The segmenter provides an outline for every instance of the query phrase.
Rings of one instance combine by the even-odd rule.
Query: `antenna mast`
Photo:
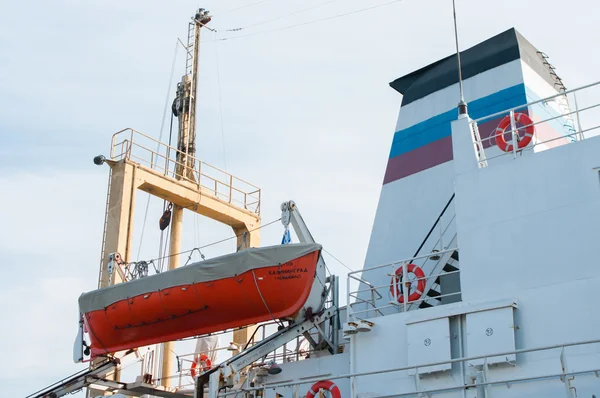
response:
[[[175,178],[195,181],[194,172],[195,163],[194,158],[195,154],[196,132],[196,98],[198,86],[197,82],[198,80],[197,75],[199,60],[200,32],[202,28],[211,21],[211,17],[206,9],[200,8],[197,12],[188,26],[188,34],[186,50],[186,65],[185,74],[177,87],[177,94],[174,102],[172,108],[174,115],[178,117],[179,124],[178,137],[178,148],[176,170]]]
[[[453,18],[454,24],[455,38],[457,58],[459,79],[460,101],[458,105],[459,112],[459,116],[467,114],[467,105],[464,100],[463,81],[462,76],[461,61],[458,38],[457,23],[456,13],[455,0],[452,0],[453,10]]]
[[[196,182],[195,172],[196,114],[196,98],[198,86],[198,79],[197,75],[199,60],[200,32],[205,25],[210,22],[211,18],[207,10],[200,8],[189,23],[186,51],[186,65],[185,74],[177,87],[177,93],[172,108],[173,114],[178,117],[179,126],[178,135],[178,149],[176,157],[175,174],[175,179]],[[171,235],[169,245],[169,260],[168,269],[172,270],[179,266],[180,261],[183,209],[180,204],[174,204],[172,209],[171,228]],[[171,385],[170,373],[174,363],[173,342],[164,342],[162,350],[161,382],[163,386],[167,387]],[[198,184],[200,184],[200,174],[198,173]]]

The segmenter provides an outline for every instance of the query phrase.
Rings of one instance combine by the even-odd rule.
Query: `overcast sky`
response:
[[[197,156],[263,188],[263,224],[278,218],[281,201],[295,199],[318,242],[354,270],[362,267],[401,98],[387,83],[454,52],[451,0],[406,0],[364,12],[292,28],[282,28],[381,4],[387,0],[207,0],[205,4],[183,1],[6,1],[0,17],[0,206],[2,224],[0,242],[3,275],[0,279],[0,302],[4,304],[0,334],[0,380],[5,396],[23,396],[82,368],[71,361],[71,349],[77,326],[77,299],[80,293],[96,287],[99,261],[108,168],[92,165],[93,155],[108,154],[111,134],[129,126],[158,138],[177,37],[185,38],[187,23],[198,5],[210,9],[215,14],[211,26],[220,32],[204,32],[201,53]],[[546,53],[569,89],[598,80],[598,3],[585,0],[507,0],[502,2],[457,0],[461,48],[466,48],[514,26],[538,48]],[[202,218],[186,215],[183,249],[232,236],[229,229]],[[140,258],[158,256],[158,220],[162,203],[155,199],[150,206]],[[274,224],[262,232],[262,244],[279,243],[283,227]],[[146,201],[146,194],[139,194],[136,218],[136,256]],[[208,257],[235,249],[232,242],[205,250]],[[326,256],[329,267],[345,281],[346,269]],[[175,81],[183,74],[184,58],[180,47],[176,64]],[[162,139],[168,140],[168,121]],[[233,33],[226,29],[247,28]],[[285,18],[276,18],[309,8]],[[174,85],[167,98],[173,99]]]

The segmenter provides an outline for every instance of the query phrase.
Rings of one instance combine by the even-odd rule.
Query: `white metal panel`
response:
[[[468,357],[513,351],[515,350],[515,336],[513,307],[507,307],[490,310],[466,314],[466,345]],[[517,358],[514,354],[500,356],[490,357],[487,358],[487,364],[502,363],[513,361]],[[468,361],[474,365],[480,365],[484,363],[484,358]]]
[[[451,360],[449,318],[438,319],[407,325],[407,330],[408,366],[438,362],[447,361]],[[420,374],[443,371],[451,369],[451,364],[444,364],[432,366],[424,368],[419,368],[418,373]],[[410,369],[409,374],[414,375],[415,371]]]

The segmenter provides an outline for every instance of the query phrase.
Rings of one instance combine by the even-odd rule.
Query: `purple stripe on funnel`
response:
[[[390,159],[388,162],[383,184],[389,183],[449,161],[453,159],[452,140],[452,136],[448,136]],[[496,145],[495,141],[496,129],[500,122],[505,116],[501,116],[482,123],[478,125],[481,138],[485,149],[489,148]],[[561,137],[563,136],[546,123],[536,124],[536,130],[535,134],[538,142]],[[563,138],[546,144],[550,148],[568,143],[568,139]],[[541,120],[528,110],[522,110],[521,112],[530,115],[533,119],[535,123]],[[511,137],[506,132],[506,140],[511,142]],[[518,128],[522,127],[523,123],[517,123]]]
[[[435,166],[453,159],[452,142],[452,137],[448,136],[424,146],[418,148],[393,158],[389,159],[385,175],[383,185],[405,177]]]

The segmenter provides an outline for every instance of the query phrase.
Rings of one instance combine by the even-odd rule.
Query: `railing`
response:
[[[428,268],[424,265],[429,262],[436,262],[442,260],[445,254],[451,254],[458,250],[457,246],[452,248],[402,260],[373,267],[359,271],[355,271],[348,274],[348,321],[352,321],[369,318],[374,316],[383,315],[391,309],[396,312],[407,311],[414,305],[424,302],[439,301],[452,297],[460,301],[461,291],[455,291],[430,297],[425,294],[432,285],[439,285],[438,278],[451,275],[459,276],[459,270],[448,272],[446,271],[420,277],[409,278],[407,264],[417,264],[421,269]],[[369,272],[377,272],[384,275],[388,283],[374,285],[356,274],[360,273],[363,275]],[[413,300],[409,298],[410,287],[419,285],[419,281],[424,281],[426,287],[423,295]],[[396,273],[397,269],[402,269],[402,282],[405,288],[400,289]],[[359,281],[359,290],[350,290],[350,280]],[[368,293],[370,300],[364,299],[360,293]],[[362,305],[363,309],[354,309],[358,305]],[[368,287],[361,289],[361,285]],[[385,301],[386,296],[390,301]]]
[[[453,193],[415,253],[413,257],[348,273],[347,286],[348,320],[353,321],[370,317],[383,315],[387,312],[407,311],[426,303],[425,306],[433,306],[448,301],[460,301],[461,294],[459,290],[442,295],[439,278],[455,274],[458,279],[459,271],[442,271],[447,262],[452,262],[458,269],[458,262],[450,257],[457,249],[456,244],[456,215],[454,211],[448,211],[455,197]],[[408,264],[413,264],[419,267],[425,273],[425,277],[417,277],[409,278]],[[419,282],[426,284],[419,299],[409,299],[411,289],[419,287]],[[427,296],[433,287],[440,288],[439,294]],[[352,290],[350,286],[354,282],[358,282],[358,290]],[[402,269],[402,277],[395,277],[398,269]],[[427,254],[418,255],[422,250],[426,250]],[[380,284],[372,281],[386,281]],[[360,306],[364,309],[355,309]]]
[[[301,361],[311,358],[314,354],[323,350],[315,350],[310,344],[305,336],[298,336],[293,341],[289,342],[267,354],[259,363],[254,363],[252,367],[259,367],[267,365],[273,362],[280,363],[285,363]],[[278,323],[274,322],[268,322],[259,324],[249,343],[244,348],[234,342],[227,346],[219,347],[203,354],[210,356],[214,352],[230,351],[234,354],[238,354],[239,350],[245,349],[263,340],[273,332],[277,330]],[[192,364],[199,355],[199,353],[193,353],[177,354],[177,375],[178,383],[174,386],[178,389],[183,389],[195,386],[191,373]],[[319,332],[313,329],[308,332],[312,340],[319,341]],[[348,345],[349,341],[344,341],[338,345]],[[232,350],[231,344],[238,349],[238,351]],[[197,366],[198,373],[201,373],[201,366]],[[213,363],[212,367],[218,366],[218,363]]]
[[[420,252],[426,244],[432,234],[439,225],[440,231],[441,231],[442,225],[441,221],[449,207],[453,201],[455,197],[455,193],[453,193],[447,203],[434,223],[413,256],[414,257],[418,256]],[[440,246],[440,250],[443,250],[443,238],[444,232],[440,233],[440,237],[437,241],[435,247],[439,242]],[[454,214],[453,217],[451,223],[454,219]],[[449,228],[446,226],[446,230]]]
[[[201,190],[209,192],[221,200],[258,214],[260,213],[261,190],[256,186],[193,157],[183,153],[179,150],[131,128],[127,128],[114,134],[112,138],[110,157],[116,161],[125,159],[133,161],[171,178],[181,179],[182,175],[187,176],[191,174],[195,182]],[[185,158],[184,162],[179,162],[178,158]],[[193,163],[192,169],[188,166]]]
[[[597,346],[595,351],[592,345],[600,343],[600,339],[525,349],[519,349],[507,352],[500,352],[477,356],[465,357],[439,362],[362,372],[357,372],[345,374],[328,374],[326,378],[330,380],[350,379],[352,382],[350,398],[354,398],[359,395],[360,384],[355,381],[359,377],[377,376],[381,381],[381,375],[402,372],[408,375],[412,375],[414,386],[410,391],[398,391],[388,395],[376,395],[380,398],[413,396],[422,397],[430,397],[436,394],[464,391],[475,388],[483,388],[487,397],[492,396],[490,389],[495,386],[502,386],[509,388],[519,383],[546,380],[554,378],[563,382],[565,386],[565,397],[574,398],[572,382],[577,375],[591,375],[597,378],[600,377],[600,368],[596,359],[594,366],[574,371],[569,369],[568,363],[574,358],[568,355],[568,348],[575,347],[585,347],[588,355],[598,355]],[[455,385],[428,389],[422,387],[427,382],[421,379],[419,370],[435,366],[448,364],[458,364],[464,371]],[[511,377],[492,379],[493,370],[488,365],[488,359],[499,356],[516,356],[517,363],[521,362],[519,367],[513,369],[516,377]],[[315,383],[322,380],[323,376],[285,382],[268,384],[256,387],[248,387],[218,394],[220,397],[261,390],[296,386]],[[537,352],[559,351],[555,358],[545,358],[546,361],[554,360],[557,368],[560,372],[547,372],[539,371],[535,374],[531,374],[531,370],[543,369],[539,364],[539,359],[535,364],[526,357]],[[483,360],[483,365],[476,365],[470,364],[475,360]],[[529,376],[523,376],[524,369],[529,364]],[[472,374],[466,374],[466,368],[471,368],[476,372]],[[508,372],[499,372],[505,374]]]
[[[553,146],[565,144],[569,141],[580,141],[585,139],[587,135],[595,135],[600,133],[600,81],[576,89],[570,90],[542,99],[489,115],[472,121],[471,125],[474,133],[474,143],[476,157],[480,164],[498,158],[512,155],[514,158],[526,151],[540,151]],[[563,127],[563,131],[556,131],[555,137],[545,138],[534,134],[532,141],[529,145],[520,148],[516,145],[512,145],[512,150],[488,153],[491,148],[499,150],[495,143],[497,133],[511,138],[509,145],[522,141],[524,137],[523,133],[519,133],[530,127],[538,128],[542,126],[550,127],[550,122]],[[484,133],[484,137],[480,136],[479,126],[488,121],[510,116],[510,123],[502,134],[496,130],[496,126],[492,131]],[[538,120],[517,127],[516,113],[531,111],[533,106],[545,106],[539,112],[535,112]],[[550,117],[542,117],[543,112],[548,113]],[[569,104],[574,105],[574,110],[570,110]],[[552,107],[551,103],[556,103],[556,107]],[[491,133],[486,138],[487,133]]]

